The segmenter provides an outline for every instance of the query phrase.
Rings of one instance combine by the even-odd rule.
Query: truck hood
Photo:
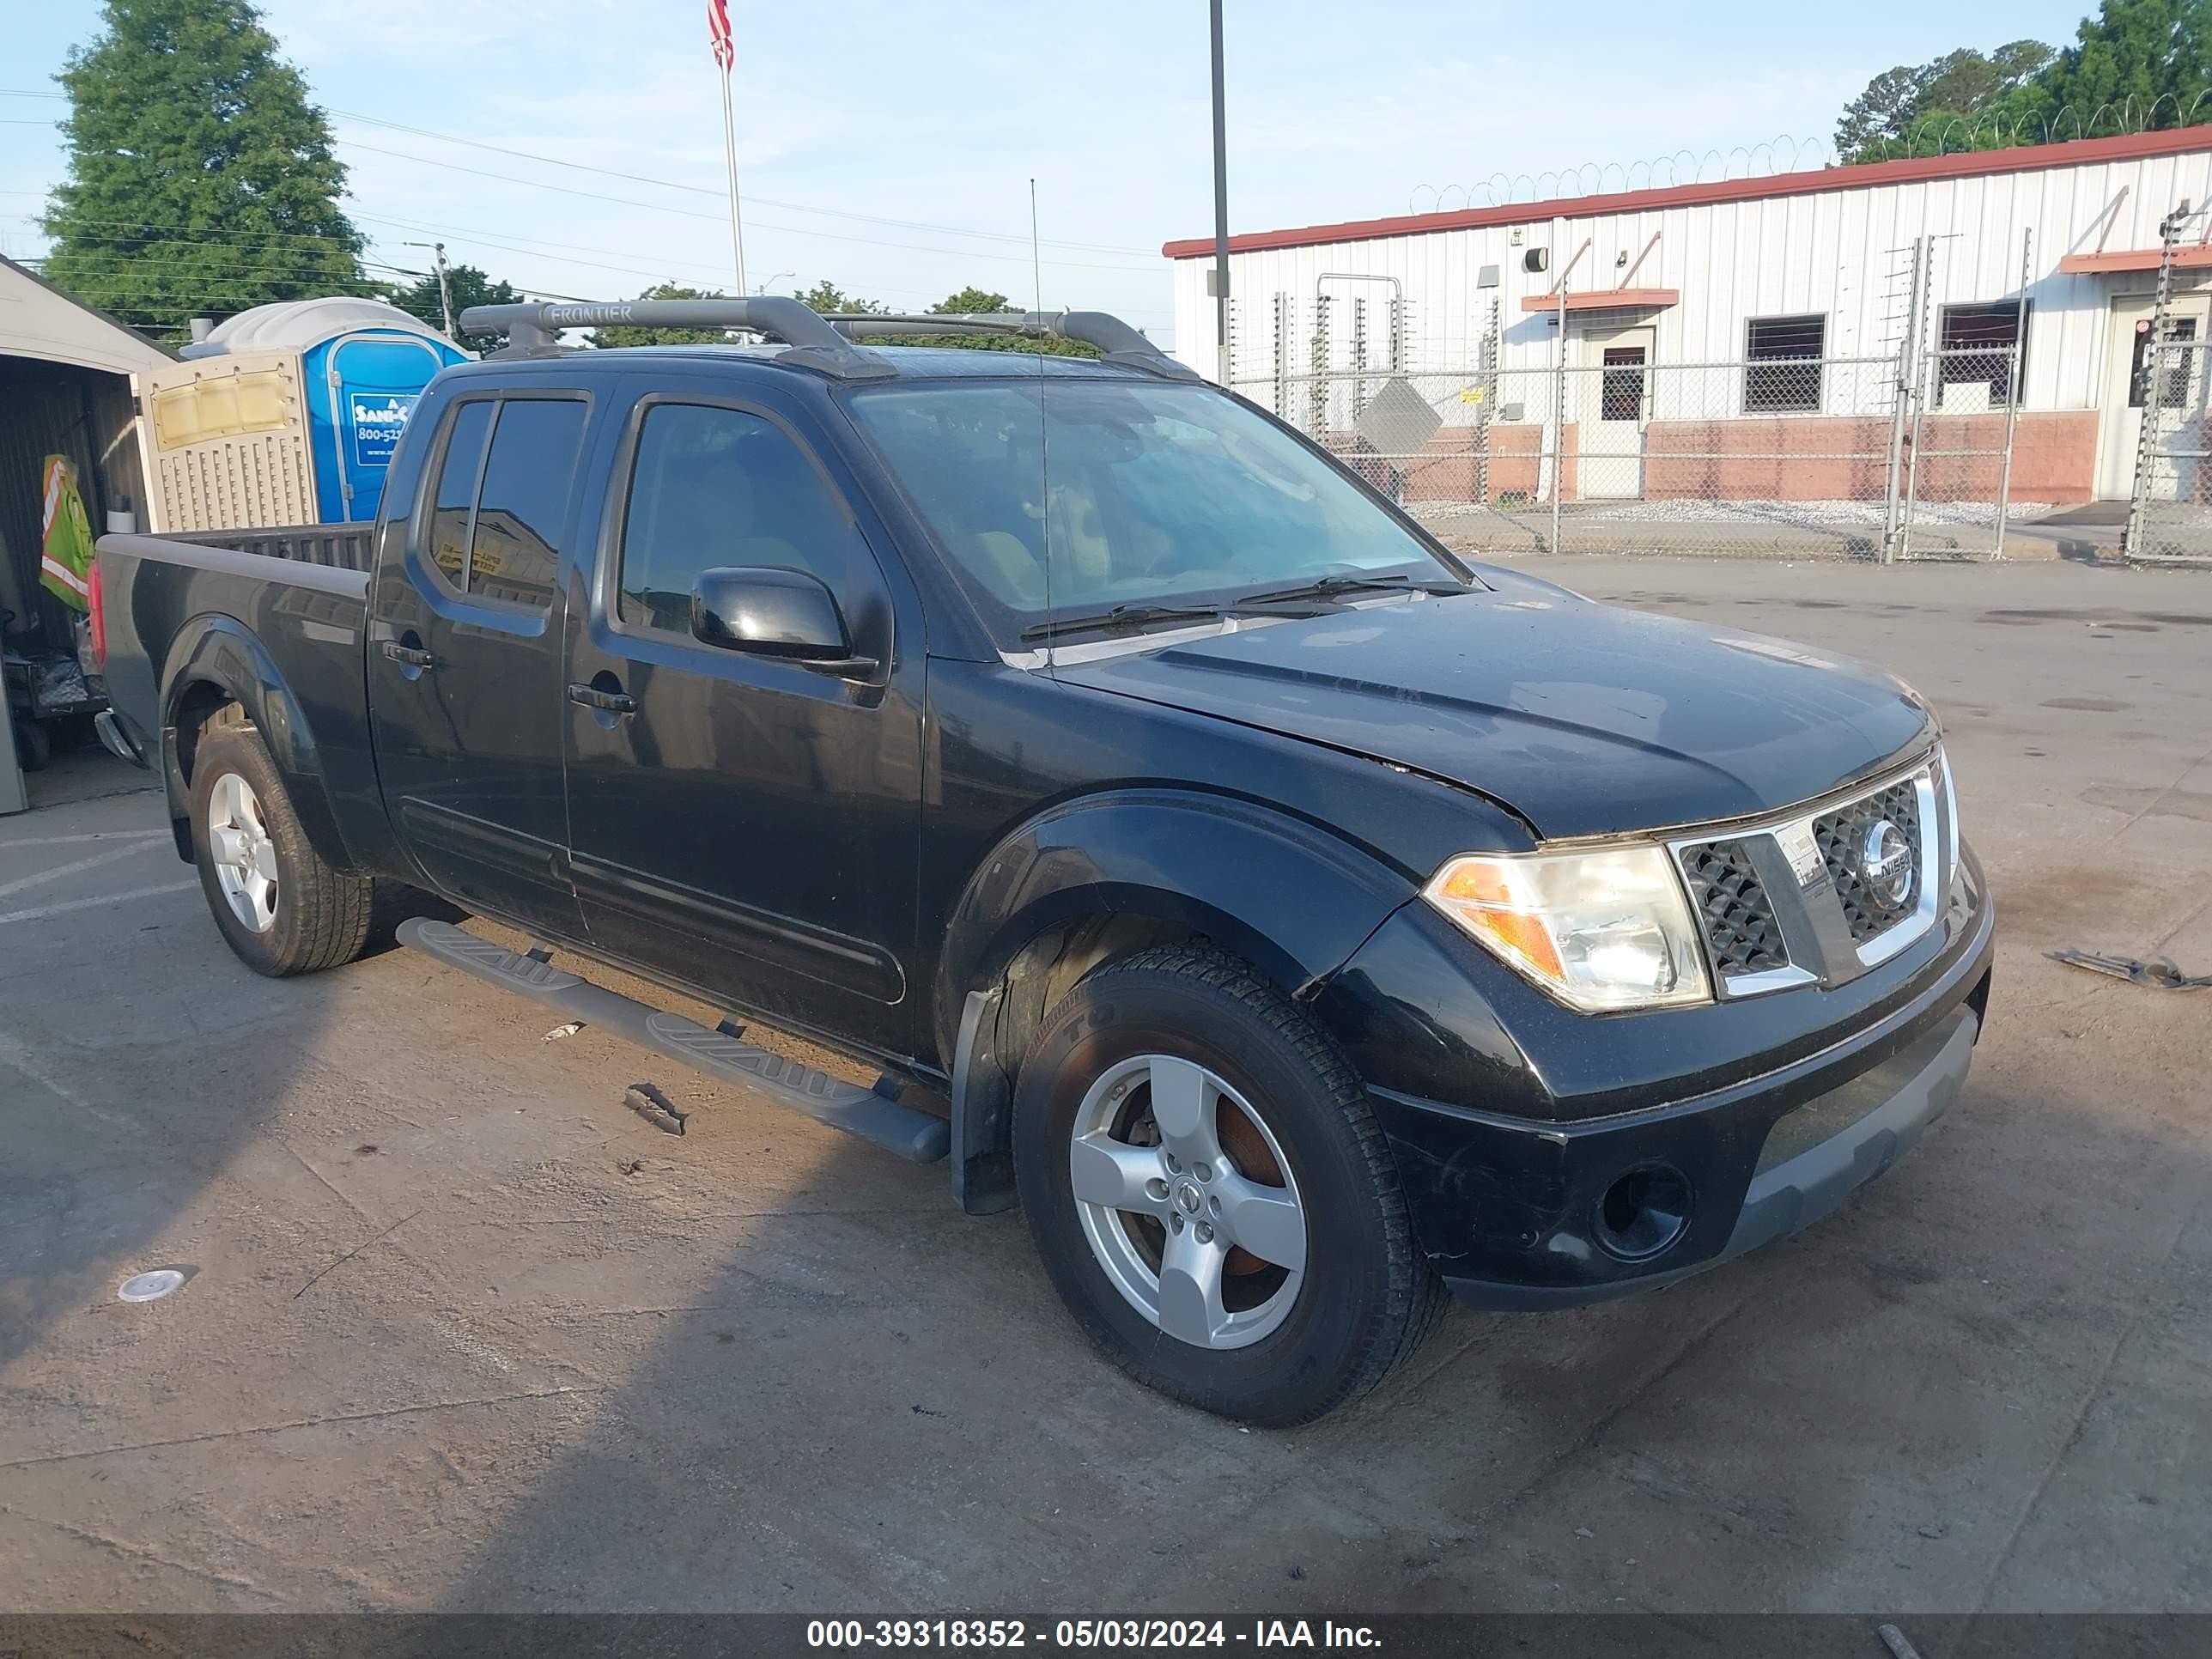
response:
[[[1498,591],[1376,604],[1309,619],[1276,623],[1056,668],[1060,678],[1372,757],[1474,790],[1514,810],[1547,839],[1646,830],[1766,812],[1817,797],[1871,773],[1933,737],[1933,716],[1909,686],[1871,666],[1784,641],[1593,603],[1549,585],[1499,572]]]

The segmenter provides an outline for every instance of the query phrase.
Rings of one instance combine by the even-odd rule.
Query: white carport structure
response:
[[[94,532],[106,529],[109,514],[131,512],[141,529],[159,529],[148,515],[137,400],[149,375],[175,362],[171,354],[113,319],[71,299],[19,264],[0,257],[0,607],[15,614],[6,629],[10,649],[37,653],[72,648],[71,612],[39,586],[44,458],[58,453],[73,460]]]

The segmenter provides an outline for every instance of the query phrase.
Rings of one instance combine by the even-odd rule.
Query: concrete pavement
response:
[[[1136,1389],[1089,1352],[1051,1295],[1018,1216],[963,1219],[939,1169],[914,1169],[588,1030],[555,1041],[534,1009],[399,950],[314,979],[270,983],[235,963],[207,916],[136,774],[91,757],[33,780],[46,804],[0,829],[0,1610],[352,1608],[848,1611],[1557,1609],[2212,1609],[2212,1089],[2205,1077],[2208,1002],[2059,968],[2040,953],[2069,945],[2212,963],[2212,580],[2181,573],[1552,559],[1516,563],[1589,592],[1874,659],[1905,674],[1947,713],[1966,826],[1990,870],[2002,921],[1996,996],[1972,1081],[1948,1121],[1887,1177],[1804,1235],[1660,1294],[1553,1316],[1450,1316],[1439,1336],[1377,1396],[1297,1434],[1248,1433]],[[621,1105],[640,1079],[696,1108],[685,1138],[662,1136]],[[162,1265],[191,1275],[165,1302],[119,1304],[121,1279]]]

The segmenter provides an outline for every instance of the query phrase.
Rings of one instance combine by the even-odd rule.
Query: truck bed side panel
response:
[[[204,684],[245,704],[287,781],[310,836],[330,861],[356,868],[394,870],[398,856],[391,842],[370,749],[364,679],[367,573],[167,538],[109,535],[99,544],[112,699],[146,754],[161,756],[173,818],[185,816],[188,783],[169,733],[180,702]]]

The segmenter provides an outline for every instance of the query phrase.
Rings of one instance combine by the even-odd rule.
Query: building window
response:
[[[1602,351],[1600,419],[1607,422],[1635,422],[1643,419],[1644,399],[1644,368],[1647,354],[1644,346],[1607,349]]]
[[[2183,409],[2190,401],[2190,367],[2194,353],[2185,348],[2197,338],[2197,319],[2191,315],[2170,319],[2166,350],[2161,354],[2165,360],[2164,384],[2160,389],[2160,408],[2169,410]],[[2154,338],[2152,320],[2147,318],[2136,323],[2129,384],[2129,405],[2132,408],[2145,408],[2150,385],[2149,359]]]
[[[1802,315],[1749,319],[1747,336],[1747,366],[1744,406],[1747,413],[1818,411],[1822,405],[1826,316]]]
[[[1942,312],[1936,383],[1937,406],[1959,407],[1966,398],[1952,395],[1953,386],[1987,386],[1987,407],[2004,408],[2024,380],[2027,308],[2014,301],[1945,307]]]

